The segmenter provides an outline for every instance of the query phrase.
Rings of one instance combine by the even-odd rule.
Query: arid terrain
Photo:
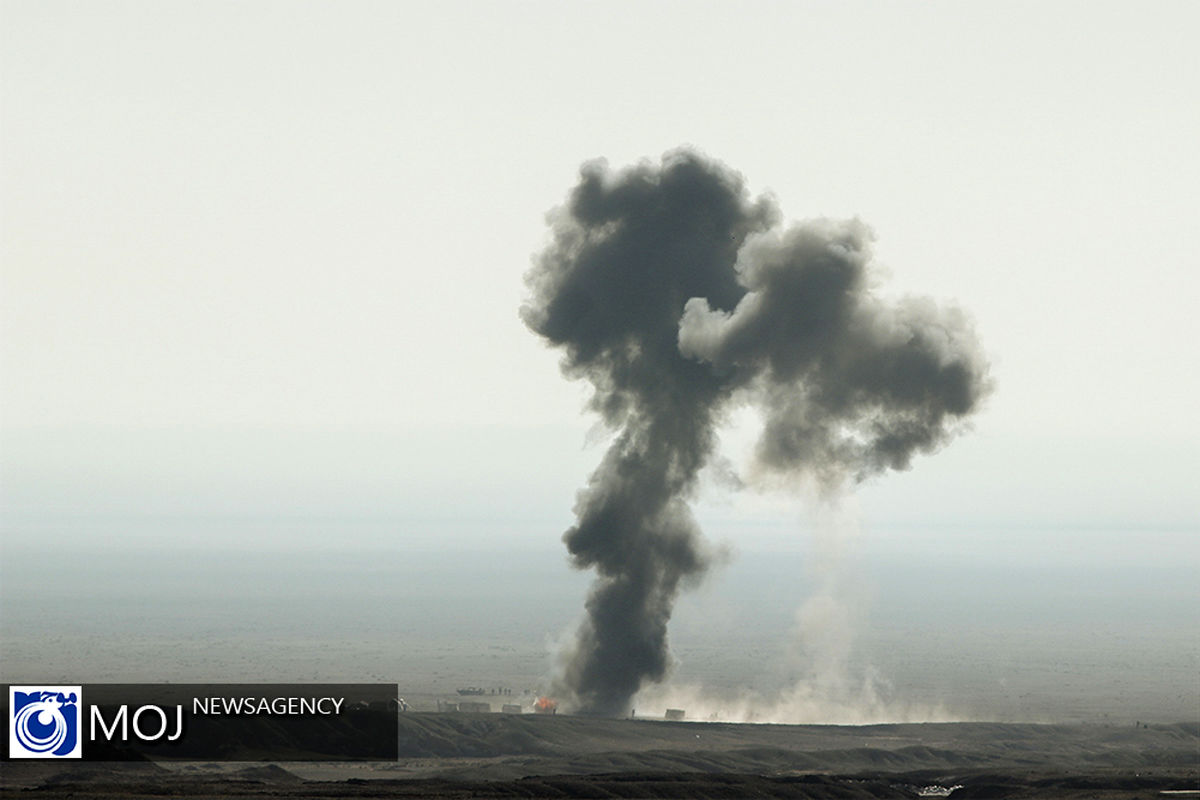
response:
[[[172,796],[201,797],[678,797],[719,798],[752,797],[836,798],[929,796],[1143,798],[1200,795],[1200,725],[1047,725],[970,723],[833,726],[758,725],[601,719],[565,716],[409,713],[400,716],[400,757],[396,763],[282,763],[6,763],[3,796],[37,798],[94,797],[129,798]]]

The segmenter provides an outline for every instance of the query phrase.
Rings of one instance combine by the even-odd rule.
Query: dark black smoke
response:
[[[580,711],[623,715],[641,685],[664,678],[670,662],[665,630],[681,583],[701,576],[711,561],[688,505],[699,472],[713,452],[720,417],[736,395],[763,405],[766,421],[758,458],[765,469],[813,476],[827,486],[890,468],[905,468],[914,452],[934,450],[978,403],[987,386],[985,366],[963,317],[916,299],[890,307],[873,298],[867,278],[869,232],[860,222],[809,222],[779,233],[777,210],[767,199],[751,201],[738,174],[686,149],[615,174],[602,162],[586,163],[566,205],[550,215],[554,239],[527,276],[532,296],[521,312],[530,328],[564,351],[563,370],[568,377],[589,379],[595,389],[590,405],[618,435],[575,505],[578,523],[563,535],[576,567],[599,573],[561,680]]]

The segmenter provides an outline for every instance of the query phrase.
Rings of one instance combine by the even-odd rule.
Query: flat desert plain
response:
[[[404,797],[782,798],[985,797],[1141,798],[1200,796],[1200,724],[1107,725],[1098,724],[1052,725],[981,723],[896,724],[859,726],[783,725],[681,722],[533,715],[407,713],[400,715],[400,752],[397,762],[198,763],[194,762],[80,763],[10,762],[4,766],[3,797],[41,798],[94,797],[116,798],[185,797],[281,798]]]

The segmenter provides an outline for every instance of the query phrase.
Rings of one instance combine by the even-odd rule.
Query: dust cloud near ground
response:
[[[555,634],[571,628],[587,577],[562,569],[561,554],[477,547],[432,554],[388,546],[300,551],[290,542],[288,548],[213,546],[182,559],[170,550],[67,547],[53,571],[40,570],[43,552],[5,548],[1,670],[6,682],[395,682],[414,711],[402,716],[399,760],[382,764],[240,763],[5,763],[0,791],[5,797],[577,797],[916,797],[1172,797],[1159,792],[1200,790],[1200,696],[1192,562],[1089,566],[1045,559],[1014,587],[1010,565],[922,554],[871,555],[853,566],[870,591],[859,607],[853,586],[826,585],[770,552],[743,551],[714,575],[709,587],[682,600],[672,623],[673,671],[660,696],[638,696],[635,719],[435,712],[439,701],[458,699],[458,687],[485,687],[493,711],[510,702],[526,710],[548,681]],[[795,687],[812,687],[811,699],[869,709],[872,690],[881,715],[842,716],[828,708],[770,716],[771,703]],[[809,654],[821,640],[821,619],[854,618],[855,639],[823,641],[830,671],[794,655],[796,636]],[[685,710],[684,722],[663,721],[667,707]],[[741,720],[854,724],[734,724]]]

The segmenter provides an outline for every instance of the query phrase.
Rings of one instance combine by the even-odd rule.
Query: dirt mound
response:
[[[301,783],[302,779],[289,771],[275,764],[268,764],[260,766],[248,767],[232,773],[231,777],[238,780],[245,780],[266,783],[275,783],[292,784]]]

